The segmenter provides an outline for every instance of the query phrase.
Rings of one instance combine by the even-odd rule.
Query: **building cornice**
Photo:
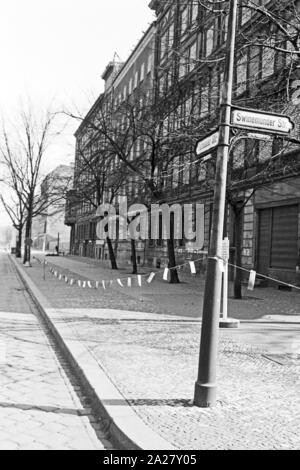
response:
[[[156,22],[153,22],[143,36],[124,64],[116,76],[111,86],[116,88],[123,79],[129,70],[135,63],[136,59],[147,46],[151,41],[154,37],[156,29]]]

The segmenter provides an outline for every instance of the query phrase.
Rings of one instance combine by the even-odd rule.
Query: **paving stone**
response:
[[[294,360],[282,365],[265,357],[265,349],[261,350],[261,336],[269,336],[276,343],[282,338],[281,349],[299,337],[299,325],[274,328],[273,323],[242,329],[237,333],[221,332],[218,372],[218,402],[216,407],[208,410],[195,407],[192,402],[198,364],[200,324],[192,321],[183,321],[175,316],[170,320],[164,320],[163,314],[171,312],[176,302],[183,304],[186,316],[194,318],[199,305],[203,284],[197,279],[199,294],[191,293],[196,284],[177,286],[179,293],[174,293],[175,287],[158,282],[153,284],[149,292],[134,290],[130,291],[114,288],[106,292],[74,289],[50,277],[43,283],[37,265],[28,274],[59,314],[56,325],[61,329],[66,324],[71,330],[69,338],[80,342],[86,347],[137,414],[148,426],[179,449],[298,449],[300,445],[300,397],[299,390],[300,360]],[[266,313],[287,315],[299,313],[299,295],[285,296],[270,289],[264,291],[264,299],[259,299],[260,294],[235,305],[242,317],[249,320],[262,318]],[[96,279],[109,273],[98,266],[71,259],[59,259],[61,268],[91,279]],[[198,305],[193,306],[189,300],[197,298]],[[61,430],[67,441],[69,432]],[[49,294],[54,288],[56,293],[55,298]],[[159,315],[150,316],[155,310]],[[268,346],[271,350],[273,346],[271,341]],[[121,276],[110,272],[110,276]],[[147,302],[140,302],[147,297]]]

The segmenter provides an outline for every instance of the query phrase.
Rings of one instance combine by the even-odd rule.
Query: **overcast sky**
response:
[[[154,18],[152,11],[148,8],[149,0],[25,0],[0,0],[1,11],[0,18],[0,57],[1,63],[0,86],[0,108],[6,117],[15,114],[20,103],[29,99],[36,106],[46,107],[51,101],[58,107],[75,103],[82,109],[86,110],[94,97],[98,96],[103,88],[101,76],[108,62],[113,59],[115,51],[122,60],[126,59],[133,48]],[[69,129],[69,136],[54,147],[49,155],[49,169],[63,162],[69,163],[73,158],[72,137],[73,129]],[[1,207],[0,212],[0,224],[7,223]]]

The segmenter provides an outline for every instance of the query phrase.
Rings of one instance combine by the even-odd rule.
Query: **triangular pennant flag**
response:
[[[95,289],[98,289],[99,287],[99,281],[96,281],[95,285]]]
[[[89,288],[93,288],[92,287],[91,281],[87,281],[87,285]]]
[[[139,287],[142,287],[142,277],[143,276],[139,275],[137,277]]]
[[[81,289],[82,285],[82,284],[81,280],[78,280],[78,285]]]
[[[128,278],[127,285],[128,287],[132,287],[132,279],[130,278]]]
[[[70,286],[73,286],[74,282],[74,279],[71,279],[70,282]]]
[[[102,284],[105,291],[106,289],[105,281],[102,281]]]
[[[83,281],[82,287],[85,288],[86,288],[86,281]]]
[[[125,287],[124,286],[119,278],[118,280],[117,278],[117,282],[121,287]]]
[[[218,262],[220,271],[223,273],[225,272],[225,268],[224,261],[221,259],[219,259]]]
[[[147,280],[147,284],[148,282],[150,284],[153,280],[156,274],[152,272]]]
[[[68,278],[69,277],[65,276],[65,282],[68,283]]]
[[[56,270],[54,273],[55,278],[56,277],[58,277],[58,272]]]
[[[163,280],[168,281],[168,279],[169,269],[167,268],[165,268],[163,276]]]
[[[194,261],[190,261],[189,264],[190,264],[191,274],[196,274],[196,268],[195,263]]]
[[[62,276],[63,275],[59,274],[58,280],[62,280]]]
[[[248,290],[249,290],[253,291],[254,289],[256,278],[256,271],[252,270],[251,269],[250,273],[248,285]]]
[[[111,279],[109,287],[111,287],[112,286],[114,281],[112,280]]]

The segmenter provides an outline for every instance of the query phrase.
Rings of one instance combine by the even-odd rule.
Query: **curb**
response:
[[[100,417],[105,427],[119,450],[177,450],[174,446],[150,429],[133,410],[124,397],[110,380],[90,353],[79,340],[73,340],[73,332],[69,325],[60,323],[59,330],[51,317],[59,318],[58,309],[53,309],[47,300],[15,259],[9,255],[9,257],[37,308],[63,354],[69,362],[76,377],[82,385],[85,392],[91,401],[92,407],[95,415]]]

